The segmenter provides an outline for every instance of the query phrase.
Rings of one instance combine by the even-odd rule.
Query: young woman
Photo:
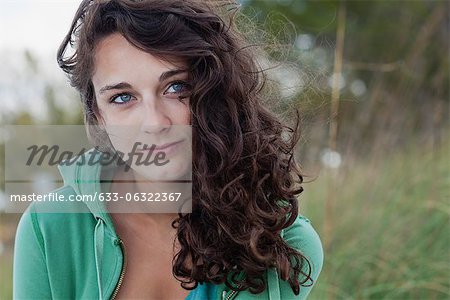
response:
[[[58,51],[58,63],[68,75],[72,84],[81,95],[86,123],[91,139],[98,144],[100,133],[94,129],[127,126],[140,129],[134,133],[156,144],[171,157],[172,166],[161,169],[133,165],[132,172],[99,164],[73,164],[59,167],[65,183],[57,192],[67,197],[112,192],[119,196],[127,191],[120,183],[124,179],[134,179],[133,191],[145,192],[148,186],[135,179],[149,178],[154,175],[181,178],[191,169],[179,157],[192,150],[192,213],[115,213],[98,201],[70,202],[79,213],[66,214],[43,213],[45,204],[33,202],[21,218],[16,236],[14,264],[14,298],[123,299],[305,299],[316,282],[322,267],[324,257],[320,238],[307,218],[299,214],[297,197],[302,191],[302,175],[292,153],[298,139],[298,126],[292,130],[263,105],[264,75],[258,67],[250,47],[245,47],[245,40],[232,23],[225,22],[225,1],[164,0],[122,1],[84,0],[77,11],[71,29]],[[175,133],[177,126],[192,129],[192,145]],[[113,150],[127,150],[131,146],[122,144],[106,129]],[[77,159],[101,155],[101,149],[97,146]],[[74,52],[67,56],[70,46],[74,46]],[[285,139],[288,132],[293,133],[290,139]]]

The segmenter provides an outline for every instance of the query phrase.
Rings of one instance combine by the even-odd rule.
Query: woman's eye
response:
[[[123,104],[129,102],[132,98],[132,96],[128,94],[119,94],[121,95],[117,95],[112,98],[111,99],[111,103],[116,104]]]
[[[171,84],[167,90],[166,90],[165,94],[168,93],[172,94],[176,93],[180,93],[184,92],[188,87],[188,84],[187,84],[183,82],[176,82],[172,84]]]

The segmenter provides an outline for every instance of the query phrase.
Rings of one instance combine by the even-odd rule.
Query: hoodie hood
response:
[[[107,211],[104,202],[98,200],[101,192],[108,191],[113,177],[115,168],[114,164],[105,164],[99,163],[101,156],[101,152],[94,148],[91,149],[76,157],[70,160],[62,162],[58,167],[65,185],[72,187],[77,195],[93,195],[93,201],[83,201],[87,206],[89,210],[93,215],[96,221],[94,232],[94,252],[96,268],[99,299],[104,299],[103,289],[102,274],[103,267],[102,267],[104,252],[105,226],[109,228],[109,231],[113,233],[117,240],[119,240],[112,221],[111,217]]]
[[[103,192],[108,191],[113,177],[115,168],[114,164],[103,164],[99,163],[100,158],[102,153],[95,148],[92,148],[82,154],[68,161],[63,161],[58,167],[65,185],[71,186],[73,188],[77,195],[93,195],[95,201],[83,201],[87,206],[96,219],[101,218],[111,230],[111,231],[115,233],[113,224],[110,216],[106,209],[104,202],[98,200],[99,194]]]

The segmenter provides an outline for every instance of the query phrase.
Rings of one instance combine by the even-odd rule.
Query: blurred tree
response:
[[[59,125],[82,125],[83,123],[81,109],[74,113],[74,112],[62,107],[58,103],[55,94],[55,89],[51,84],[47,84],[45,88],[44,97],[46,105],[47,103],[48,120],[46,121],[48,124]]]
[[[442,128],[448,128],[449,112],[447,108],[449,104],[449,1],[346,1],[346,24],[340,109],[339,116],[338,151],[347,153],[347,157],[360,156],[365,157],[370,154],[382,153],[395,147],[408,145],[409,137],[418,136],[424,142],[436,144],[442,139]],[[330,88],[329,83],[333,68],[334,49],[336,34],[338,0],[323,1],[301,0],[276,0],[270,1],[248,0],[244,2],[243,11],[267,30],[280,38],[290,51],[286,57],[287,61],[295,63],[307,81],[306,88],[300,90],[294,102],[304,115],[304,138],[309,146],[301,149],[303,157],[317,157],[317,144],[326,145],[328,133]],[[277,58],[281,56],[275,52]]]

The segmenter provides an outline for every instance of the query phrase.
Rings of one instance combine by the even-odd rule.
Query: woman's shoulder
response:
[[[309,256],[313,259],[316,264],[316,268],[321,268],[323,260],[323,247],[321,239],[318,233],[312,223],[310,219],[305,216],[299,213],[293,224],[286,228],[282,232],[282,236],[287,243],[293,248]]]
[[[304,255],[309,261],[311,268],[311,277],[314,281],[312,284],[315,286],[317,280],[322,269],[324,258],[324,252],[321,239],[311,220],[302,214],[299,214],[293,224],[283,230],[282,235],[284,239],[290,246]],[[282,292],[289,293],[289,295],[295,297],[294,299],[304,299],[311,290],[312,286],[308,287],[300,287],[300,295],[296,297],[289,288],[282,289]],[[309,280],[304,283],[307,284],[311,284],[310,280]],[[305,273],[309,274],[308,269],[305,269]]]
[[[59,234],[68,228],[80,228],[81,222],[91,221],[92,217],[87,208],[83,203],[76,201],[32,201],[21,215],[16,232],[16,239],[21,236],[35,235],[40,243],[43,244],[43,239],[45,233],[54,232],[57,236],[64,237]],[[52,191],[47,195],[60,195],[67,200],[70,195],[75,195],[73,188],[69,186],[63,186]]]
[[[321,240],[317,232],[310,219],[305,216],[299,213],[294,222],[288,227],[282,230],[282,236],[291,246],[295,247],[302,246],[302,248],[310,248],[308,247],[322,248]]]

